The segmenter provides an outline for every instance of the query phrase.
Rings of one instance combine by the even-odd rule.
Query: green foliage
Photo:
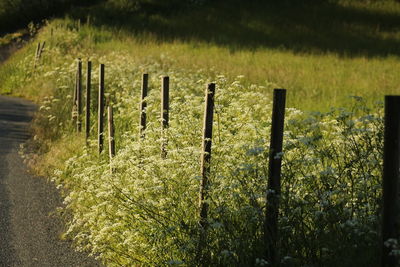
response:
[[[70,215],[67,235],[74,240],[79,249],[87,250],[110,266],[155,266],[174,265],[193,266],[197,264],[195,257],[199,234],[198,221],[198,199],[204,90],[208,81],[215,81],[217,85],[209,206],[209,230],[206,249],[210,257],[209,266],[265,266],[263,235],[270,127],[271,106],[270,91],[275,84],[268,80],[263,85],[252,85],[244,76],[222,75],[214,69],[181,67],[171,55],[180,55],[187,47],[173,42],[164,51],[149,41],[152,36],[139,35],[137,42],[129,41],[123,33],[82,25],[79,30],[76,21],[66,20],[53,22],[39,33],[39,38],[47,42],[46,50],[36,69],[33,69],[34,44],[30,45],[0,69],[0,83],[16,93],[23,93],[43,100],[36,121],[43,131],[36,130],[36,140],[57,140],[65,147],[77,147],[74,155],[55,171],[53,179],[64,192],[66,209]],[[379,217],[380,213],[383,123],[381,105],[369,107],[359,98],[355,98],[353,109],[334,109],[325,113],[305,113],[297,109],[288,108],[285,128],[280,223],[281,262],[283,266],[364,266],[378,265]],[[106,65],[106,91],[115,109],[117,155],[110,163],[106,151],[99,157],[95,151],[96,108],[92,114],[92,138],[89,149],[75,144],[82,144],[82,136],[72,135],[71,104],[77,57]],[[159,115],[159,87],[161,75],[171,75],[171,115],[170,127],[162,136]],[[145,138],[140,140],[138,134],[140,73],[148,72],[151,78],[147,112],[149,121]],[[204,53],[211,57],[222,50],[208,46]],[[166,160],[161,158],[161,146],[168,139]],[[94,66],[93,88],[97,88],[98,72]],[[338,64],[339,59],[335,57],[329,61]],[[91,104],[96,107],[96,93]],[[153,45],[156,51],[146,50]],[[364,57],[359,64],[367,64]],[[115,170],[111,175],[110,166]],[[305,98],[297,97],[298,102]]]
[[[210,77],[205,69],[194,71],[170,67],[172,60],[164,56],[139,58],[124,51],[94,50],[92,46],[85,46],[84,28],[78,33],[72,20],[66,23],[50,25],[57,29],[48,43],[48,48],[36,71],[30,70],[33,54],[19,62],[18,69],[28,71],[23,87],[29,84],[37,85],[46,80],[53,91],[40,107],[37,122],[46,127],[46,132],[36,134],[37,139],[60,138],[66,140],[74,127],[71,123],[71,102],[76,66],[76,57],[91,58],[95,66],[100,62],[106,64],[106,92],[115,110],[117,154],[110,164],[106,151],[100,156],[96,155],[93,137],[90,148],[82,147],[55,172],[53,179],[64,191],[66,208],[70,216],[67,235],[74,240],[78,249],[87,250],[109,266],[153,266],[174,265],[193,266],[197,264],[195,257],[199,234],[198,221],[198,198],[200,175],[201,134],[205,85],[212,80],[217,84],[209,205],[209,228],[206,251],[210,257],[209,266],[265,266],[263,237],[271,110],[270,88],[257,85],[246,86],[243,76],[232,78],[221,75]],[[370,265],[378,260],[379,221],[381,192],[380,187],[382,156],[382,105],[369,108],[357,97],[353,109],[338,109],[325,113],[308,114],[292,108],[287,109],[284,144],[280,226],[281,261],[283,266],[352,266]],[[161,132],[159,88],[161,75],[169,75],[171,79],[171,96],[170,127],[162,136]],[[143,71],[150,73],[150,90],[147,109],[148,125],[145,139],[139,139],[139,119],[140,75]],[[167,140],[167,159],[161,159],[161,144]],[[93,82],[98,80],[97,68],[93,68]],[[96,112],[92,117],[92,132],[94,136]],[[40,34],[49,37],[50,26]],[[96,106],[96,95],[92,104]]]
[[[132,80],[121,86],[120,67],[109,66],[108,73],[112,77],[108,84],[110,94],[115,96],[118,154],[110,163],[105,155],[99,158],[89,150],[83,150],[66,163],[66,168],[56,173],[55,181],[67,188],[66,205],[73,215],[68,232],[81,249],[87,249],[111,266],[183,264],[189,266],[196,265],[195,252],[198,239],[198,197],[200,173],[201,125],[203,97],[201,93],[205,78],[201,73],[190,74],[180,70],[170,71],[173,84],[171,92],[171,124],[164,138],[168,140],[168,159],[161,159],[160,152],[162,139],[158,111],[160,94],[153,89],[148,99],[149,105],[147,112],[150,119],[145,140],[139,140],[137,129],[139,114],[136,107],[139,91],[128,93]],[[382,132],[381,107],[375,115],[358,102],[356,111],[337,110],[326,114],[307,115],[293,109],[288,109],[284,151],[282,206],[280,221],[282,262],[289,266],[315,265],[320,266],[353,266],[377,262],[378,219],[380,195]],[[211,256],[208,266],[255,266],[264,262],[263,224],[264,220],[270,122],[270,99],[241,85],[240,81],[228,81],[221,75],[217,81],[217,106],[212,159],[212,172],[209,203],[210,209],[208,221],[210,225],[206,248]],[[147,65],[146,69],[153,69],[152,85],[158,81],[157,65]],[[139,81],[133,80],[134,87],[138,89]],[[116,171],[110,175],[110,165]]]

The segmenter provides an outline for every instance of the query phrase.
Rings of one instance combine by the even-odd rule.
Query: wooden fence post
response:
[[[199,224],[200,226],[200,232],[198,248],[197,255],[197,259],[200,265],[207,265],[208,259],[207,253],[205,254],[203,250],[206,244],[207,239],[208,217],[208,192],[209,188],[210,168],[211,157],[212,135],[213,123],[214,107],[215,85],[214,83],[210,83],[208,86],[205,97],[205,108],[203,130],[202,152],[201,161],[201,181],[199,198],[200,218]]]
[[[85,136],[86,140],[86,144],[88,144],[88,140],[90,136],[90,113],[91,91],[91,70],[92,66],[91,61],[88,61],[87,64],[86,84],[86,107],[85,126],[85,130],[86,134]]]
[[[399,258],[389,252],[393,249],[384,243],[390,239],[398,240],[399,236],[400,219],[399,216],[399,194],[400,164],[400,96],[385,96],[384,141],[384,152],[383,175],[383,203],[382,238],[382,250],[381,267],[388,267],[397,266],[398,259]]]
[[[78,76],[78,70],[77,68],[75,75],[75,80],[72,102],[73,100],[72,111],[72,121],[73,127],[76,127],[77,121],[77,94]]]
[[[77,125],[76,125],[78,133],[79,132],[81,132],[82,126],[82,82],[82,63],[81,59],[78,59],[77,68],[77,96],[76,100],[77,110]]]
[[[44,40],[42,44],[42,45],[39,50],[38,55],[38,59],[39,61],[44,50],[46,42]],[[40,46],[40,43],[39,44]]]
[[[140,106],[140,138],[144,138],[145,134],[146,124],[146,108],[147,106],[146,99],[148,91],[148,75],[146,72],[142,77],[141,97]]]
[[[104,139],[104,129],[103,125],[104,113],[104,71],[105,67],[104,64],[100,64],[99,75],[99,85],[98,106],[98,150],[99,154],[101,153],[103,149]]]
[[[278,265],[279,259],[279,251],[278,244],[279,242],[278,227],[279,201],[281,192],[281,176],[282,149],[284,124],[286,93],[286,89],[274,89],[273,101],[272,120],[270,145],[269,160],[268,181],[266,199],[267,203],[266,208],[266,215],[265,219],[264,232],[266,248],[266,257],[268,262],[274,266]]]
[[[39,52],[41,48],[41,44],[42,43],[38,42],[36,51],[35,56],[35,60],[38,58]]]
[[[115,146],[114,129],[113,110],[112,106],[110,104],[108,107],[108,131],[109,149],[110,167],[111,173],[113,172],[112,163],[112,159],[114,158],[115,154]]]
[[[161,120],[162,118],[161,127],[162,140],[161,151],[161,156],[162,158],[166,158],[167,153],[166,149],[167,143],[168,141],[166,136],[165,131],[169,126],[169,78],[170,77],[166,76],[162,78],[161,103]]]
[[[35,54],[34,61],[34,69],[36,69],[37,62],[39,54],[39,53],[41,46],[40,42],[38,42]]]

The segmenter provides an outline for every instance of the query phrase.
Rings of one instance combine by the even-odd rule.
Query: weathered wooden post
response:
[[[72,107],[72,121],[73,127],[76,127],[77,121],[77,113],[78,115],[77,108],[77,96],[78,78],[78,70],[77,68],[75,75],[75,81],[73,90]]]
[[[162,118],[161,125],[162,142],[161,147],[161,156],[162,158],[166,158],[167,153],[166,148],[168,140],[167,139],[165,131],[169,126],[169,78],[170,77],[166,76],[162,78],[161,99],[161,120]]]
[[[278,246],[279,244],[278,225],[279,203],[281,191],[281,170],[284,122],[285,111],[286,93],[286,89],[274,89],[273,101],[272,120],[270,145],[269,160],[268,181],[266,197],[266,213],[264,230],[266,249],[266,255],[267,261],[274,266],[278,264],[279,260],[279,250]]]
[[[40,46],[40,42],[38,42],[38,44],[36,48],[35,57],[35,65],[36,67],[36,62],[39,56]]]
[[[384,130],[384,152],[383,175],[383,210],[382,233],[382,250],[381,267],[391,267],[398,266],[399,258],[391,254],[392,249],[387,242],[390,239],[398,241],[399,236],[400,218],[399,205],[399,193],[400,165],[400,96],[385,96],[385,107]]]
[[[38,59],[39,61],[44,50],[46,42],[44,40],[42,44],[42,45],[39,50],[38,55]],[[39,44],[40,46],[40,43]]]
[[[40,42],[38,42],[35,54],[34,61],[34,69],[36,69],[36,67],[39,55],[39,52],[41,48],[41,46]]]
[[[207,265],[208,259],[207,253],[204,253],[204,248],[206,244],[207,240],[208,216],[208,196],[210,173],[211,154],[213,121],[214,109],[215,83],[210,83],[208,86],[205,97],[205,109],[203,125],[203,138],[202,145],[201,168],[201,181],[199,199],[200,220],[199,222],[200,228],[199,245],[198,243],[197,260],[201,266]]]
[[[109,154],[110,162],[111,162],[115,155],[115,146],[114,129],[113,110],[112,106],[110,104],[108,107],[108,131],[109,149]],[[113,168],[111,167],[110,167],[112,172]]]
[[[88,144],[88,140],[90,136],[90,118],[91,104],[90,106],[91,98],[91,70],[92,66],[91,61],[88,61],[87,64],[86,83],[86,107],[85,126],[85,130],[86,134],[85,136],[86,140],[86,144]]]
[[[146,99],[148,91],[148,74],[143,74],[142,79],[141,95],[140,108],[140,138],[144,138],[145,134],[146,124],[146,108],[147,106]]]
[[[104,71],[105,67],[104,64],[100,64],[99,75],[99,84],[98,105],[98,150],[99,154],[103,151],[104,137],[104,127],[103,123],[104,115]]]
[[[37,59],[39,54],[39,52],[41,48],[41,44],[42,43],[38,42],[35,54],[35,59]]]
[[[77,125],[76,125],[78,133],[79,132],[81,132],[82,126],[82,63],[81,59],[78,59],[77,68],[77,79],[76,92],[77,98],[76,96],[77,115]]]

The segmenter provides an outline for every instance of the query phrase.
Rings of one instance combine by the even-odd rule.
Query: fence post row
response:
[[[88,140],[90,136],[90,114],[91,90],[91,70],[92,66],[91,61],[87,61],[87,65],[86,82],[86,107],[85,126],[85,133],[86,144],[88,144]]]
[[[213,119],[214,111],[215,84],[211,82],[208,86],[205,97],[205,111],[204,115],[203,136],[202,146],[201,167],[201,181],[199,197],[200,219],[199,223],[200,227],[200,232],[198,248],[197,255],[198,262],[205,265],[207,261],[207,256],[203,250],[206,244],[207,239],[208,217],[208,202],[207,204],[209,185],[211,156],[212,138]]]
[[[269,159],[268,180],[266,199],[267,203],[266,208],[266,215],[265,219],[264,232],[266,248],[266,259],[273,265],[278,264],[279,257],[278,242],[279,238],[278,231],[278,224],[279,202],[281,191],[281,176],[282,148],[283,138],[284,122],[286,95],[286,89],[274,89],[272,117],[271,133]]]
[[[162,158],[166,158],[167,153],[166,149],[167,143],[168,141],[166,136],[165,131],[169,126],[169,78],[170,77],[166,76],[162,78],[161,99],[161,120],[162,118],[161,124],[162,132],[162,136],[161,155]]]
[[[100,64],[99,73],[99,84],[98,105],[98,150],[99,154],[101,153],[103,149],[104,139],[104,127],[103,123],[104,115],[104,71],[105,67],[104,64]]]
[[[146,124],[146,108],[147,106],[146,99],[148,91],[148,74],[146,73],[142,75],[141,97],[140,106],[140,131],[139,129],[140,134],[140,138],[144,138],[145,134]]]
[[[383,207],[382,230],[382,251],[381,266],[386,267],[396,266],[397,260],[395,255],[391,254],[392,247],[386,242],[390,239],[397,240],[399,236],[400,218],[399,188],[400,184],[400,96],[385,96],[384,164],[383,173]],[[268,180],[266,199],[266,212],[264,228],[264,239],[266,246],[265,258],[273,265],[277,265],[279,261],[279,240],[278,225],[279,203],[281,191],[281,171],[286,91],[285,89],[274,89],[271,131],[269,159]],[[201,182],[199,196],[199,217],[200,233],[197,254],[198,262],[202,264],[208,262],[203,250],[206,244],[207,235],[208,203],[207,204],[209,186],[214,106],[215,84],[210,82],[206,91],[201,164]],[[167,153],[164,132],[169,126],[169,77],[165,75],[162,79],[161,98],[161,123],[163,139],[161,154],[164,159]],[[104,112],[104,64],[100,64],[99,75],[98,128],[98,145],[99,153],[103,151],[104,130],[103,126]],[[74,91],[74,110],[77,114],[72,117],[77,120],[77,130],[81,132],[81,123],[80,119],[82,111],[81,101],[82,81],[82,63],[79,58],[76,79],[76,85]],[[142,75],[140,110],[140,137],[144,138],[146,126],[146,99],[148,92],[148,73]],[[91,61],[87,61],[86,94],[86,141],[89,139],[90,131],[91,65]],[[115,155],[114,125],[113,118],[113,108],[109,104],[108,113],[109,155],[111,160]],[[36,58],[40,57],[43,47],[38,43]]]
[[[81,59],[78,59],[77,66],[77,77],[76,92],[76,96],[77,116],[77,125],[76,125],[78,133],[79,132],[81,132],[82,126],[81,118],[82,116],[82,63]]]
[[[391,253],[392,248],[384,243],[390,239],[398,240],[400,223],[399,212],[399,197],[400,163],[400,96],[385,96],[384,138],[384,152],[383,175],[383,207],[382,230],[382,250],[381,267],[391,267],[397,266],[397,257]]]

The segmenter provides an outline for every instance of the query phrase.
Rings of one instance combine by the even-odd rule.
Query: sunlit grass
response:
[[[134,217],[142,211],[119,196],[122,188],[135,198],[142,195],[157,215],[172,207],[179,206],[176,219],[168,229],[180,229],[189,225],[196,226],[195,207],[190,201],[198,199],[199,152],[200,146],[203,91],[208,81],[217,81],[217,131],[219,136],[213,144],[213,162],[215,170],[215,200],[226,193],[226,199],[236,196],[230,190],[244,185],[243,198],[260,201],[255,210],[263,215],[267,161],[261,151],[257,162],[252,152],[268,150],[269,126],[272,88],[288,88],[288,106],[303,109],[324,111],[331,107],[347,105],[352,95],[363,96],[368,103],[383,99],[383,94],[397,94],[399,89],[399,32],[390,20],[397,18],[400,5],[390,1],[372,5],[342,1],[335,12],[343,17],[343,23],[337,19],[329,26],[330,17],[324,18],[313,9],[302,8],[309,13],[299,14],[275,24],[261,17],[236,24],[233,17],[220,27],[207,16],[202,26],[201,16],[212,7],[174,16],[148,14],[138,18],[136,26],[124,27],[101,22],[102,17],[94,17],[78,24],[76,19],[53,20],[39,32],[38,37],[7,61],[0,69],[0,87],[2,91],[31,98],[41,103],[36,120],[35,138],[42,154],[37,159],[38,173],[54,177],[68,196],[66,202],[77,219],[70,223],[69,235],[75,237],[81,249],[90,249],[111,264],[122,266],[139,258],[144,262],[164,264],[166,260],[185,259],[189,262],[193,255],[184,249],[175,249],[162,240],[176,240],[177,236],[163,227],[170,224],[170,215],[162,227],[145,217]],[[369,110],[358,100],[358,114],[342,110],[322,115],[312,115],[288,108],[287,117],[288,127],[285,136],[284,192],[288,194],[283,215],[290,217],[283,237],[290,255],[304,262],[312,262],[313,258],[337,266],[336,262],[353,261],[353,256],[366,251],[369,257],[359,258],[360,262],[376,259],[376,247],[380,186],[382,121],[381,110],[375,106]],[[106,154],[100,156],[85,148],[82,134],[73,134],[72,113],[72,98],[77,58],[93,60],[93,92],[97,89],[98,63],[106,63],[106,91],[115,107],[117,154],[115,161],[118,176],[109,175],[109,161]],[[168,161],[159,158],[159,77],[170,74],[171,78],[171,122]],[[240,216],[239,209],[245,201],[222,201],[220,207],[230,207],[240,227],[234,229],[242,238],[222,232],[214,238],[215,260],[220,260],[231,237],[240,248],[245,241],[257,237],[246,224],[252,222]],[[147,111],[149,125],[146,139],[139,141],[137,133],[140,75],[148,71],[151,77]],[[33,57],[37,41],[46,41],[46,48],[37,67],[33,69]],[[171,181],[168,199],[158,192],[158,180]],[[241,259],[254,259],[258,245],[252,247],[244,245]],[[321,201],[332,196],[330,206],[325,209],[326,223],[319,216]],[[304,204],[305,196],[313,196],[307,210],[292,212]],[[259,190],[255,197],[253,184],[248,191],[244,182],[252,177]],[[223,211],[218,213],[215,221],[227,219],[227,225],[233,225]],[[188,234],[183,240],[189,240],[187,247],[195,243],[196,234]],[[95,116],[92,116],[92,141],[96,133]],[[328,246],[335,256],[319,253]],[[359,186],[358,198],[354,198],[353,186]],[[352,244],[364,244],[366,249],[353,247]],[[354,217],[353,205],[361,208]],[[123,210],[124,204],[131,205],[128,213]],[[378,19],[387,15],[388,19],[378,23]],[[111,212],[104,213],[104,202]],[[327,238],[314,239],[322,233]],[[170,256],[162,251],[177,253]],[[353,21],[350,15],[359,16]],[[145,17],[148,24],[141,24]]]
[[[106,54],[113,51],[125,51],[133,55],[139,62],[153,59],[175,68],[185,68],[189,70],[205,69],[211,79],[220,73],[232,77],[245,75],[244,84],[256,84],[269,87],[279,87],[288,89],[288,106],[309,110],[327,110],[331,107],[346,105],[352,95],[362,96],[369,102],[382,101],[384,94],[398,94],[400,90],[400,77],[397,73],[400,66],[400,36],[399,29],[394,22],[400,13],[400,3],[391,0],[375,2],[353,1],[342,0],[335,4],[311,5],[290,6],[265,4],[265,16],[251,5],[243,4],[242,10],[238,12],[236,7],[221,3],[171,15],[162,13],[140,14],[127,15],[122,10],[113,10],[113,1],[88,11],[90,15],[83,15],[82,26],[79,33],[80,41],[72,50],[88,49]],[[56,32],[58,24],[65,24],[76,28],[76,20],[68,19],[50,24]],[[0,72],[0,76],[9,74],[11,69],[7,67]],[[221,6],[228,9],[225,13],[217,11]],[[48,27],[46,38],[50,39],[50,31]],[[105,7],[110,14],[105,16]]]
[[[340,106],[346,104],[350,96],[355,95],[364,97],[371,101],[382,100],[384,94],[395,94],[400,92],[400,76],[396,73],[400,66],[400,62],[398,56],[392,56],[385,58],[367,58],[363,56],[350,58],[346,58],[333,53],[311,55],[276,49],[259,49],[253,52],[249,51],[230,52],[228,48],[223,48],[208,44],[186,43],[179,41],[160,44],[154,41],[138,42],[133,39],[128,39],[123,42],[115,41],[99,44],[98,48],[106,50],[116,47],[130,51],[138,57],[144,55],[163,59],[172,65],[195,70],[199,68],[207,70],[211,78],[217,74],[226,74],[232,77],[244,74],[246,83],[284,88],[288,89],[289,106],[305,109],[326,109],[332,106]]]
[[[119,19],[111,14],[109,18],[105,18],[102,10],[90,14],[99,22],[91,27],[83,27],[82,35],[90,36],[90,46],[103,51],[128,51],[139,59],[154,58],[175,67],[196,70],[200,68],[207,70],[211,77],[222,73],[232,77],[245,75],[244,83],[287,88],[289,92],[288,97],[290,106],[310,110],[326,110],[333,106],[347,105],[349,96],[355,95],[365,97],[369,103],[381,100],[385,94],[395,94],[400,92],[400,78],[397,74],[400,64],[400,33],[395,21],[400,17],[400,3],[393,1],[370,2],[341,0],[333,4],[309,5],[261,5],[264,10],[257,10],[255,6],[237,3],[238,6],[221,3],[171,15],[162,13],[136,14],[130,18],[122,13]],[[219,8],[225,11],[220,13]]]

